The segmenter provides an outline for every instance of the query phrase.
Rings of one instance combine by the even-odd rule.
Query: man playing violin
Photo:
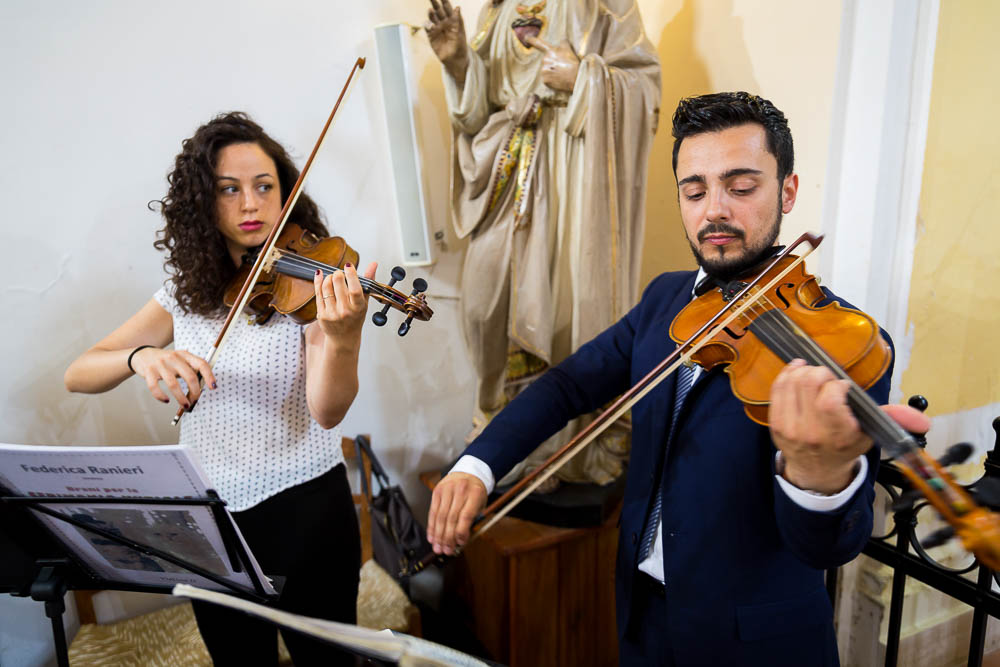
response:
[[[838,380],[830,370],[794,360],[781,371],[770,390],[770,427],[750,421],[721,367],[675,373],[632,407],[633,447],[622,509],[616,569],[616,611],[621,665],[838,665],[831,609],[822,573],[858,555],[870,535],[878,450],[861,430],[846,401],[849,381]],[[681,100],[673,118],[674,162],[682,221],[700,270],[664,273],[651,282],[637,307],[537,381],[498,415],[433,492],[427,534],[437,553],[452,554],[468,540],[472,523],[496,480],[568,419],[604,405],[636,383],[675,349],[667,333],[671,322],[709,278],[726,282],[749,271],[771,255],[783,215],[793,210],[798,186],[791,135],[784,115],[767,100],[745,93],[720,93]],[[925,416],[904,406],[884,406],[887,413],[909,431],[926,431],[929,424]],[[891,368],[867,393],[881,405],[887,401]]]
[[[367,301],[356,269],[349,264],[340,272],[314,278],[317,320],[305,327],[286,317],[273,317],[258,327],[241,318],[231,326],[228,348],[213,369],[204,358],[216,339],[225,317],[224,295],[246,252],[265,242],[299,174],[284,148],[245,114],[234,112],[213,118],[185,140],[168,179],[168,194],[160,203],[166,224],[155,247],[166,252],[171,279],[133,316],[75,360],[64,374],[68,390],[93,394],[108,391],[133,375],[141,376],[153,397],[166,403],[171,397],[189,412],[182,421],[179,442],[192,446],[215,489],[226,502],[265,574],[285,576],[284,588],[276,606],[296,613],[354,624],[360,565],[360,535],[342,454],[339,425],[358,392],[358,356]],[[216,665],[278,664],[277,634],[271,624],[212,604],[193,603],[200,632]],[[352,657],[326,644],[295,633],[283,633],[295,665],[355,664]],[[315,202],[302,194],[288,220],[320,237],[328,236]],[[376,268],[373,262],[364,274],[371,279]],[[315,576],[321,561],[325,574]]]

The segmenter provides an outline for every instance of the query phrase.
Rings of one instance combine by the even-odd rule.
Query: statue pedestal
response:
[[[618,511],[615,511],[602,525],[585,528],[558,528],[507,516],[467,546],[462,556],[449,565],[446,576],[446,593],[460,603],[469,628],[495,660],[513,667],[617,665],[614,595],[614,568],[616,556]],[[440,474],[435,471],[420,476],[430,486],[435,484]]]
[[[596,527],[602,525],[612,518],[616,521],[624,493],[625,481],[625,473],[616,480],[605,486],[563,482],[554,492],[547,494],[534,493],[528,496],[510,512],[510,516],[555,527],[570,528]],[[499,487],[489,496],[488,503],[493,502],[511,487]]]

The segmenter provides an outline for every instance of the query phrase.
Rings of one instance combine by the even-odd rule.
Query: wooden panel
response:
[[[563,620],[558,613],[560,596],[563,589],[559,569],[559,555],[557,546],[523,553],[510,559],[509,583],[510,593],[510,667],[556,667],[567,664],[560,659],[558,637]]]
[[[594,602],[595,608],[602,611],[599,615],[599,631],[596,635],[597,641],[595,648],[595,665],[617,666],[618,660],[617,634],[615,612],[615,568],[618,538],[617,517],[604,525],[599,533],[597,546],[596,595]]]
[[[561,621],[558,635],[559,651],[563,665],[586,665],[594,658],[597,639],[598,621],[603,612],[594,605],[597,582],[597,554],[598,536],[596,532],[582,536],[578,539],[558,545],[560,590],[558,615]]]
[[[457,600],[468,615],[468,624],[492,658],[511,667],[616,666],[617,660],[614,596],[614,570],[617,547],[617,511],[603,526],[579,529],[556,528],[510,517],[503,518],[489,531],[471,542],[448,570],[446,594]],[[437,480],[439,473],[421,473],[421,480],[431,488]]]
[[[510,628],[508,610],[510,606],[508,582],[509,572],[508,559],[485,540],[475,540],[467,546],[455,569],[457,573],[456,584],[458,592],[468,608],[473,632],[486,649],[496,660],[506,664],[510,663],[509,646]]]

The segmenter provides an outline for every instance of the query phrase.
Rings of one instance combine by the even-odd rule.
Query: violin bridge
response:
[[[271,252],[266,257],[261,268],[262,272],[271,272],[275,263],[281,256],[281,250],[278,248],[272,248]]]

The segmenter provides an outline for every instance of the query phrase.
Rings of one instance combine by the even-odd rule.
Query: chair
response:
[[[420,611],[409,600],[405,592],[393,578],[373,560],[371,500],[363,491],[365,487],[359,480],[358,486],[362,491],[351,495],[358,509],[362,551],[362,565],[357,607],[358,625],[375,629],[391,629],[419,637],[422,633]],[[370,493],[372,486],[371,462],[367,455],[352,439],[343,438],[342,443],[345,458],[350,464],[356,463],[360,452],[359,475],[364,475]]]
[[[358,514],[362,551],[361,561],[362,565],[373,557],[371,512],[370,499],[362,492],[351,494],[355,504],[358,509]],[[361,465],[357,472],[367,480],[369,489],[371,488],[372,478],[371,462],[368,456],[358,447],[353,439],[342,437],[342,448],[345,460],[349,467],[358,460],[358,454],[361,453]],[[364,488],[359,480],[358,485],[360,489]]]

